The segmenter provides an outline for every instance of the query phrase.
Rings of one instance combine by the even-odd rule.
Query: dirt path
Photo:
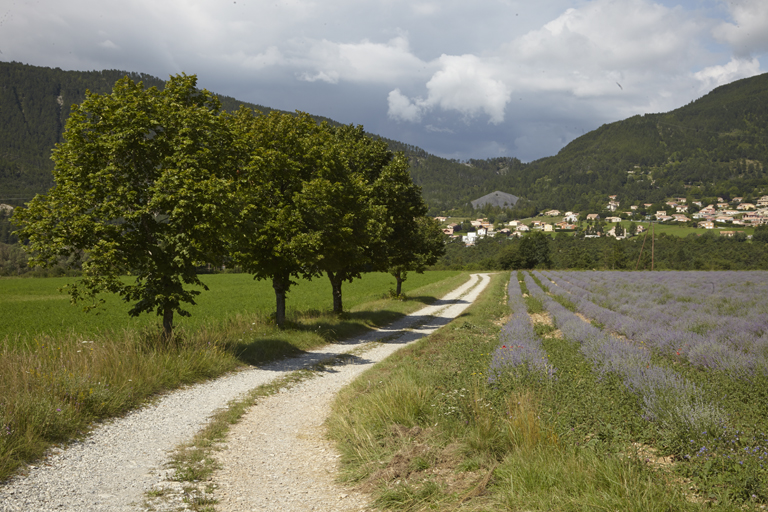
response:
[[[216,512],[253,511],[355,511],[367,510],[368,497],[336,484],[338,454],[325,436],[324,422],[336,393],[360,374],[398,349],[431,333],[457,316],[474,301],[490,280],[488,274],[477,277],[437,305],[426,308],[413,315],[411,323],[421,324],[411,330],[392,331],[387,342],[373,345],[365,353],[348,363],[334,367],[318,378],[305,382],[289,391],[275,395],[253,407],[230,431],[225,448],[217,457],[222,469],[214,475]]]

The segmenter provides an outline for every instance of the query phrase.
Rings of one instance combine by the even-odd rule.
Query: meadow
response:
[[[128,319],[126,306],[113,297],[105,297],[108,308],[100,315],[86,314],[59,297],[57,289],[69,279],[38,278],[1,279],[0,311],[3,331],[0,340],[0,450],[0,481],[14,474],[19,467],[42,456],[49,447],[81,437],[95,421],[123,414],[159,393],[216,376],[249,365],[257,365],[358,334],[387,323],[432,302],[467,280],[468,274],[460,272],[431,272],[409,275],[404,287],[407,299],[391,299],[389,291],[395,279],[387,274],[367,274],[360,280],[344,285],[345,312],[340,315],[332,314],[330,286],[325,279],[301,282],[289,293],[286,327],[278,330],[271,316],[274,298],[271,287],[240,273],[204,276],[211,291],[203,293],[190,318],[181,319],[172,339],[165,341],[156,316]]]
[[[329,426],[341,449],[345,479],[373,492],[380,507],[399,510],[703,510],[763,510],[768,502],[768,376],[764,296],[768,286],[768,272],[545,272],[513,273],[509,281],[499,274],[486,294],[451,326],[399,353],[361,377],[338,398]]]
[[[144,329],[158,325],[159,317],[149,314],[134,318],[126,314],[131,306],[110,293],[98,297],[105,302],[97,309],[86,313],[80,305],[71,305],[68,294],[60,290],[77,278],[63,277],[59,278],[0,278],[0,340],[7,338],[19,341],[42,334],[52,335],[76,332],[86,338],[104,331],[118,329]],[[198,296],[196,304],[185,308],[191,313],[190,317],[175,316],[175,325],[183,329],[192,330],[226,321],[239,315],[269,315],[275,308],[275,294],[270,282],[254,280],[249,274],[222,273],[201,276],[201,280],[210,288]],[[332,309],[331,285],[325,276],[311,280],[299,280],[288,294],[286,302],[287,315],[295,315],[304,312],[318,312]],[[368,273],[362,278],[342,286],[345,309],[352,309],[364,303],[377,300],[388,294],[389,289],[395,286],[395,279],[387,273]],[[410,273],[404,285],[405,294],[456,273],[428,272],[420,274]]]
[[[722,224],[718,224],[715,229],[710,230],[702,228],[695,228],[677,224],[670,223],[666,224],[654,223],[653,228],[654,234],[658,235],[663,233],[674,236],[683,237],[693,234],[700,235],[710,231],[719,236],[720,231],[731,231],[742,232],[746,235],[752,235],[754,232],[754,227]],[[634,223],[637,225],[642,226],[647,230],[651,230],[651,226],[650,222],[643,221]],[[629,229],[630,221],[622,221],[621,224],[625,229]],[[614,224],[606,224],[608,230]],[[638,235],[643,237],[644,234]]]

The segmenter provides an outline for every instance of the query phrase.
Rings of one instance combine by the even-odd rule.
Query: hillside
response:
[[[601,209],[608,194],[618,194],[622,202],[658,202],[670,196],[714,197],[748,196],[768,191],[768,73],[720,87],[692,103],[670,112],[637,116],[603,126],[574,140],[556,155],[525,164],[515,158],[473,159],[463,162],[441,158],[409,144],[384,138],[392,151],[402,151],[410,158],[413,181],[422,187],[423,195],[433,213],[458,207],[466,211],[470,202],[494,191],[501,191],[525,199],[526,208]],[[0,203],[21,204],[52,186],[50,152],[55,143],[60,141],[70,106],[83,100],[86,89],[100,93],[109,92],[115,81],[126,75],[149,86],[163,87],[163,80],[148,75],[115,70],[80,72],[0,62]],[[231,111],[242,105],[266,112],[271,108],[220,96],[224,109]],[[327,118],[315,117],[319,121],[335,122]]]
[[[719,87],[696,101],[668,113],[644,115],[605,125],[574,140],[556,155],[529,163],[522,171],[512,174],[505,185],[517,194],[537,201],[541,207],[552,207],[584,209],[596,201],[603,204],[606,194],[617,194],[625,201],[658,201],[671,196],[724,196],[747,195],[766,188],[768,179],[768,73]]]
[[[135,81],[143,81],[145,86],[162,88],[165,81],[149,75],[116,70],[81,72],[33,66],[14,62],[8,63],[0,62],[0,167],[0,202],[18,205],[53,186],[52,175],[53,164],[50,158],[51,149],[62,140],[63,129],[72,104],[81,103],[87,90],[96,93],[108,93],[118,79],[128,76]],[[411,160],[413,180],[422,186],[425,198],[428,202],[441,208],[469,201],[494,189],[492,182],[499,174],[493,170],[473,168],[459,162],[448,160],[429,154],[417,147],[384,138],[392,150],[405,152]],[[225,111],[235,111],[242,105],[267,113],[273,109],[268,107],[241,101],[227,96],[219,96]],[[337,124],[334,120],[314,115],[316,120]]]
[[[52,176],[53,163],[50,159],[51,150],[57,142],[61,142],[64,126],[72,105],[84,101],[86,89],[96,93],[109,93],[116,81],[126,76],[135,81],[142,81],[146,87],[164,87],[164,81],[149,75],[116,70],[80,72],[33,66],[17,63],[0,63],[0,151],[0,202],[20,204],[37,194],[44,192],[53,185]],[[227,110],[236,110],[242,102],[229,97],[219,97]],[[246,104],[252,108],[269,111],[268,107]]]

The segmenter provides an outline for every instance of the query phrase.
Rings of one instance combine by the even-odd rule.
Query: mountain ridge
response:
[[[604,125],[573,140],[554,155],[526,163],[512,157],[460,161],[441,158],[413,145],[371,134],[384,140],[393,151],[402,151],[409,157],[413,181],[420,186],[432,213],[447,211],[471,212],[470,202],[494,191],[502,191],[524,199],[525,208],[599,209],[608,194],[617,194],[626,202],[657,202],[671,196],[715,196],[757,193],[768,189],[768,73],[721,86],[689,104],[666,113],[639,115]],[[50,151],[61,138],[70,104],[82,102],[86,88],[96,93],[109,93],[115,81],[126,76],[147,86],[163,87],[164,81],[147,74],[114,70],[90,71],[68,71],[13,62],[0,62],[0,202],[18,205],[53,186]],[[224,110],[235,111],[241,104],[266,113],[272,108],[219,95]],[[339,124],[325,117],[313,116],[316,120]]]

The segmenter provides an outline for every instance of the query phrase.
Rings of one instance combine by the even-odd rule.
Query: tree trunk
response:
[[[170,340],[173,335],[173,319],[174,313],[173,308],[169,306],[165,306],[163,312],[163,335],[165,340]]]
[[[281,276],[273,277],[273,287],[275,291],[276,299],[276,324],[281,329],[283,328],[285,319],[285,303],[287,287],[287,279],[285,279]]]
[[[327,272],[330,281],[332,286],[333,304],[333,312],[340,315],[343,311],[342,300],[342,289],[341,291],[343,280],[343,272],[336,272],[335,274],[332,272]]]
[[[397,270],[394,275],[396,279],[396,297],[400,297],[402,290],[402,285],[403,279],[401,275],[401,271]]]

